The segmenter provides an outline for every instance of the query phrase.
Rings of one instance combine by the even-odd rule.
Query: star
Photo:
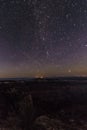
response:
[[[49,58],[50,53],[49,55],[49,51],[46,51],[47,58],[48,56]]]
[[[85,44],[85,47],[87,47],[87,44]]]

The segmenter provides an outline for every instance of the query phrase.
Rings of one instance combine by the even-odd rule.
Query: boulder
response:
[[[47,116],[43,116],[45,115],[38,117],[35,121],[35,127],[34,125],[35,129],[36,130],[60,130],[59,125],[60,123],[61,125],[61,122],[55,119],[52,119]],[[62,128],[61,130],[63,130]]]

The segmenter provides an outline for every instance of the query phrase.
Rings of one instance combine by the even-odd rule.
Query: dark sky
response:
[[[47,76],[86,76],[87,74],[87,0],[0,0],[0,77],[29,77],[42,76],[40,75]]]

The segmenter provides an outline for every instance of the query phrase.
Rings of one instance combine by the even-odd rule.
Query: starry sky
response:
[[[33,77],[42,76],[46,77],[57,76],[87,76],[87,0],[0,0],[0,78],[5,77]]]

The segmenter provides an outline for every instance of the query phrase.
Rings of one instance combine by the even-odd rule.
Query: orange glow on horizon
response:
[[[38,78],[43,79],[45,77],[42,75],[36,75],[35,78]]]

